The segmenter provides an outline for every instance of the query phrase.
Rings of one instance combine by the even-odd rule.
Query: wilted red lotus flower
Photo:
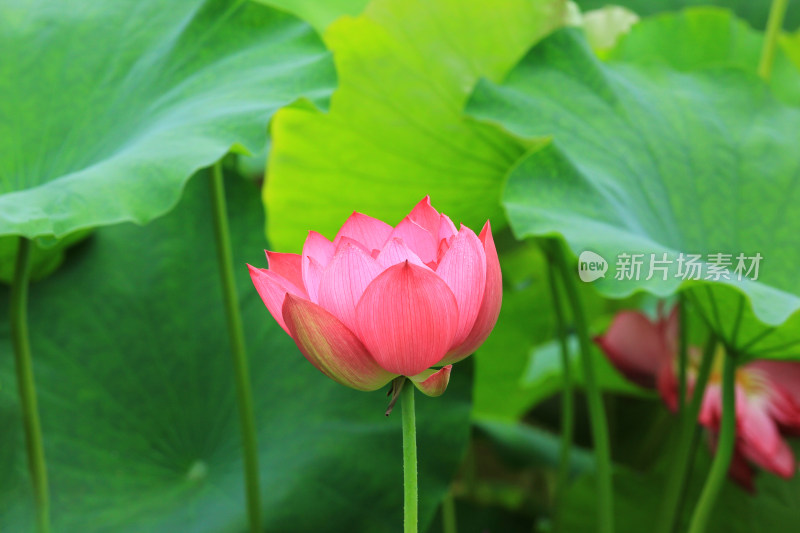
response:
[[[753,487],[751,463],[787,478],[792,477],[797,469],[797,460],[782,435],[800,434],[800,363],[787,361],[756,361],[741,366],[736,372],[736,447],[730,472],[733,478],[751,491]],[[640,385],[652,388],[657,387],[668,406],[675,411],[678,403],[679,385],[677,376],[678,356],[678,323],[677,308],[670,315],[653,321],[638,311],[625,311],[618,313],[605,335],[595,339],[614,365],[628,378]],[[711,431],[711,445],[715,448],[716,436],[720,429],[722,410],[721,375],[723,352],[721,348],[716,352],[710,377],[702,402],[698,421]],[[687,370],[687,395],[693,392],[702,353],[697,347],[689,347]]]
[[[449,381],[451,364],[465,358],[481,345],[494,327],[501,307],[502,287],[500,267],[488,220],[479,236],[463,225],[458,231],[447,216],[436,212],[427,196],[395,227],[363,214],[353,213],[341,228],[332,242],[316,232],[309,232],[301,255],[266,251],[270,269],[259,269],[248,265],[253,283],[273,317],[294,340],[301,351],[314,366],[337,382],[359,390],[376,390],[400,375],[409,377],[423,393],[433,396],[443,393]],[[436,372],[429,367],[447,365]]]

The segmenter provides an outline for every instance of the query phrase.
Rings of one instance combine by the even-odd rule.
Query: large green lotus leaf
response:
[[[757,281],[736,279],[716,281],[691,281],[699,301],[713,315],[715,329],[729,344],[757,356],[767,349],[771,356],[779,356],[772,341],[784,334],[798,340],[800,299],[796,278],[796,265],[800,263],[800,218],[792,208],[800,199],[800,160],[796,155],[798,109],[779,104],[761,81],[739,69],[713,69],[683,74],[662,65],[634,65],[622,62],[600,63],[577,32],[564,29],[534,48],[500,86],[486,80],[479,83],[467,108],[473,115],[496,123],[522,138],[552,135],[553,144],[526,157],[511,170],[503,201],[517,237],[562,234],[576,253],[592,249],[611,263],[607,274],[592,285],[606,296],[622,298],[640,289],[662,297],[674,294],[683,281],[677,274],[679,253],[701,254],[707,275],[709,254],[742,254],[762,257]],[[672,260],[665,281],[660,273],[649,279],[646,265],[638,279],[615,280],[617,258],[620,253],[643,253],[647,259],[666,253]],[[750,346],[765,324],[776,327],[789,319],[782,329]]]
[[[64,236],[77,230],[124,221],[144,223],[174,207],[191,173],[220,159],[232,146],[257,151],[265,142],[267,122],[276,109],[304,95],[319,102],[328,96],[335,77],[330,56],[310,26],[282,12],[255,3],[218,0],[178,0],[165,6],[163,2],[126,0],[113,2],[28,0],[0,3],[0,49],[6,51],[0,70],[0,235]]]
[[[244,532],[246,520],[234,386],[210,217],[211,203],[204,175],[189,182],[184,198],[173,212],[143,228],[129,224],[98,229],[91,239],[71,250],[59,273],[31,286],[30,329],[53,503],[54,532]],[[263,217],[257,185],[243,179],[228,180],[235,268],[249,350],[258,434],[265,531],[290,533],[371,531],[399,532],[402,521],[402,469],[400,411],[385,418],[386,392],[362,393],[336,384],[312,367],[267,312],[249,278],[245,264],[264,265]],[[456,365],[447,393],[438,399],[417,396],[422,525],[428,524],[465,450],[469,431],[471,363]],[[0,288],[0,507],[0,529],[9,532],[32,531],[31,490],[28,478],[7,321],[8,291]]]
[[[497,79],[518,60],[529,46],[561,22],[563,0],[499,0],[490,7],[480,0],[374,0],[362,16],[335,21],[325,33],[325,41],[334,52],[340,83],[327,114],[305,108],[286,108],[277,114],[271,127],[272,143],[263,198],[270,217],[267,232],[270,239],[279,249],[296,250],[302,245],[309,227],[331,236],[354,208],[395,224],[416,202],[430,193],[434,204],[455,219],[478,229],[488,217],[501,218],[499,198],[505,169],[522,153],[518,142],[484,125],[472,123],[462,116],[463,104],[479,75]]]
[[[687,9],[678,13],[666,13],[641,20],[626,34],[621,37],[616,47],[611,50],[608,56],[609,60],[642,63],[659,62],[683,71],[720,66],[737,66],[755,73],[759,62],[765,34],[751,28],[747,23],[737,18],[729,11],[717,8],[704,7]],[[794,35],[784,35],[779,41],[772,69],[771,84],[777,96],[783,101],[794,104],[800,104],[800,61],[793,62],[792,57],[797,46]]]
[[[798,69],[800,69],[800,29],[792,34],[782,34],[779,40],[781,46],[781,50],[785,53]]]
[[[261,3],[276,6],[296,15],[314,26],[320,33],[333,21],[345,15],[355,16],[361,13],[368,4],[369,0],[255,0]]]
[[[714,6],[731,9],[740,17],[746,20],[752,27],[760,29],[765,28],[772,0],[612,0],[576,0],[577,4],[583,11],[600,8],[609,4],[624,6],[643,17],[667,11],[677,11],[687,7],[708,6]],[[788,29],[794,29],[800,26],[800,5],[796,2],[788,2],[788,6],[784,21],[784,27]]]

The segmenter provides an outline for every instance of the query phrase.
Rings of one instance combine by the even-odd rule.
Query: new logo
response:
[[[592,282],[604,276],[608,269],[608,263],[603,257],[596,253],[588,250],[580,253],[578,264],[578,272],[580,279],[584,282]]]

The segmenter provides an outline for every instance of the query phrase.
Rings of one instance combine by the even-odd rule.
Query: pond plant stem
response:
[[[407,382],[400,392],[400,399],[402,414],[403,469],[404,473],[404,533],[418,533],[418,507],[417,454],[414,394],[414,386]]]
[[[446,494],[442,503],[442,513],[443,533],[457,533],[457,523],[455,501],[455,496],[451,487]]]
[[[698,431],[697,420],[705,390],[712,368],[717,342],[716,336],[712,334],[709,339],[704,350],[690,401],[680,413],[678,439],[677,445],[674,449],[671,463],[672,467],[665,486],[656,529],[656,533],[673,533],[681,513],[681,504],[694,454]]]
[[[733,455],[736,435],[736,418],[735,414],[736,406],[735,390],[736,354],[726,352],[723,365],[722,390],[723,401],[721,426],[714,459],[700,498],[695,508],[690,524],[689,533],[704,533],[718,496],[727,476]]]
[[[771,4],[767,25],[763,46],[758,67],[758,75],[767,82],[771,76],[775,53],[779,36],[782,29],[784,17],[788,4],[788,0],[773,0]]]
[[[597,383],[596,372],[591,353],[592,343],[589,335],[588,326],[575,279],[575,272],[568,267],[566,246],[562,246],[558,253],[554,254],[559,268],[567,299],[571,308],[574,323],[579,342],[581,363],[583,371],[596,460],[598,525],[597,533],[613,533],[614,529],[613,486],[608,424],[602,395]]]
[[[27,306],[30,266],[31,240],[20,236],[10,296],[10,325],[17,379],[18,392],[20,400],[29,468],[34,492],[37,529],[38,533],[49,533],[50,529],[48,480],[41,428],[37,402],[37,397],[29,339],[27,317]]]
[[[555,256],[560,252],[554,240],[546,243],[546,254],[548,258],[548,279],[560,352],[562,372],[561,405],[561,436],[557,477],[553,505],[555,517],[555,531],[563,530],[561,510],[570,476],[570,459],[574,430],[574,397],[567,334],[566,321],[562,305],[556,272],[557,266],[557,260]]]
[[[262,523],[260,501],[258,451],[252,395],[244,333],[233,271],[233,262],[221,160],[213,165],[210,174],[210,180],[214,229],[224,304],[234,370],[237,400],[240,422],[248,520],[250,533],[260,533]]]
[[[685,414],[687,394],[688,341],[687,297],[683,293],[679,293],[678,298],[678,326],[679,330],[678,347],[678,413],[682,418]]]

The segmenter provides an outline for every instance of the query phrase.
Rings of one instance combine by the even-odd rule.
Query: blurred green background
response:
[[[800,293],[794,275],[800,256],[798,124],[800,113],[800,2],[789,2],[769,81],[757,77],[769,1],[618,1],[627,11],[607,10],[604,2],[547,0],[302,0],[131,2],[3,0],[0,4],[0,287],[0,532],[33,532],[34,514],[9,328],[9,291],[19,235],[34,241],[29,320],[55,532],[237,532],[247,530],[234,384],[211,218],[208,166],[223,158],[236,281],[246,335],[257,421],[264,532],[400,532],[402,477],[399,416],[384,418],[385,392],[361,393],[337,385],[312,368],[268,314],[248,278],[245,263],[266,267],[262,249],[297,252],[311,228],[331,237],[353,209],[395,224],[426,194],[444,214],[475,229],[491,218],[503,270],[504,304],[495,332],[473,357],[456,365],[445,396],[418,399],[422,531],[443,531],[442,508],[455,507],[459,533],[550,531],[552,527],[563,379],[541,238],[561,235],[575,254],[588,247],[611,255],[622,249],[762,252],[768,258],[760,284],[697,283],[699,313],[719,304],[718,334],[726,338],[734,321],[747,339],[773,327],[774,357],[800,359]],[[649,531],[662,491],[677,423],[656,395],[630,384],[597,351],[593,353],[610,420],[619,533]],[[800,525],[800,482],[760,472],[755,495],[727,483],[712,522],[715,533],[795,531]],[[579,389],[570,483],[563,509],[565,532],[594,532],[594,460],[585,403]],[[600,283],[581,287],[592,333],[601,333],[619,308],[654,309],[658,298],[674,299],[678,285]],[[710,463],[705,444],[699,448],[685,499],[696,499]],[[576,354],[570,354],[579,387],[582,381]],[[736,312],[737,298],[748,299],[741,317]]]

